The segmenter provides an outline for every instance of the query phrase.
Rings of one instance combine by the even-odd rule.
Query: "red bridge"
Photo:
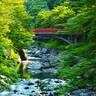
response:
[[[56,34],[56,33],[64,31],[63,29],[51,28],[37,28],[32,31],[35,32],[37,34]]]
[[[52,28],[37,28],[32,31],[35,32],[36,36],[36,38],[49,37],[53,37],[64,41],[65,42],[69,43],[70,45],[72,43],[81,41],[81,38],[83,41],[83,35],[79,32],[68,33],[64,32],[64,29]]]

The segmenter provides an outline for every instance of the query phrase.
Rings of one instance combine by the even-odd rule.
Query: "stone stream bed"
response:
[[[61,95],[56,92],[56,90],[65,86],[66,86],[67,82],[63,80],[58,79],[56,75],[57,71],[56,67],[56,63],[64,58],[65,54],[64,56],[60,55],[54,50],[50,50],[46,48],[40,48],[36,45],[32,45],[32,46],[31,50],[25,50],[25,54],[26,53],[28,57],[28,61],[27,61],[24,63],[28,62],[28,64],[27,68],[28,72],[30,72],[34,78],[28,79],[23,79],[19,78],[17,82],[15,84],[8,86],[10,87],[10,91],[6,90],[0,93],[0,96],[96,96],[95,94],[91,92],[87,89],[76,90],[74,91],[73,92],[74,95],[63,94]]]
[[[34,45],[33,45],[31,49],[32,50],[24,50],[27,55],[28,59],[28,61],[25,61],[25,63],[28,62],[27,70],[32,74],[34,78],[29,79],[27,80],[28,79],[23,79],[19,78],[17,82],[15,84],[8,86],[10,87],[10,91],[6,90],[1,93],[0,92],[0,96],[61,96],[57,94],[55,90],[66,85],[67,84],[66,81],[62,80],[56,78],[56,75],[57,71],[55,67],[57,65],[55,65],[61,57],[58,55],[57,54],[54,50],[49,50],[46,48],[39,48],[38,46]]]

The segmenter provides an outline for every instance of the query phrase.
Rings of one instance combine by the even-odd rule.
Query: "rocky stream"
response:
[[[58,54],[59,53],[53,50],[50,50],[46,48],[39,48],[38,46],[34,45],[33,44],[31,50],[25,50],[27,55],[28,55],[28,61],[25,62],[28,62],[27,70],[32,74],[33,78],[29,79],[23,79],[19,78],[17,82],[15,84],[11,85],[10,86],[10,91],[6,90],[1,93],[0,92],[0,96],[91,96],[96,96],[93,92],[93,95],[92,95],[92,91],[91,94],[88,90],[84,89],[80,90],[76,90],[74,91],[74,95],[70,95],[66,94],[61,95],[57,93],[56,92],[55,90],[62,87],[66,86],[67,82],[63,80],[58,79],[56,76],[57,71],[56,66],[56,61],[57,63],[60,59],[61,61],[62,56]]]
[[[28,79],[23,79],[19,78],[17,82],[15,84],[11,85],[10,86],[10,91],[8,91],[6,90],[1,93],[0,92],[0,96],[58,96],[58,94],[56,94],[55,89],[57,89],[66,85],[66,81],[62,80],[56,78],[56,73],[57,71],[55,67],[55,63],[59,60],[56,58],[60,58],[56,53],[54,50],[49,50],[46,48],[38,48],[37,46],[33,45],[32,48],[32,50],[25,50],[25,51],[28,56],[28,61],[25,62],[28,62],[27,70],[32,74],[34,78],[30,79],[26,80]]]

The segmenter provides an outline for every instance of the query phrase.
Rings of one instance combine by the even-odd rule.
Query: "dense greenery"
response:
[[[73,91],[71,90],[80,88],[89,87],[96,87],[96,42],[96,12],[96,0],[26,0],[28,1],[26,4],[25,0],[1,0],[0,3],[0,90],[1,90],[8,86],[8,84],[13,82],[17,80],[18,76],[16,68],[16,62],[18,62],[20,58],[18,54],[18,50],[21,50],[22,48],[26,48],[32,44],[33,40],[32,38],[34,35],[31,31],[32,28],[41,27],[46,27],[44,28],[51,27],[64,28],[65,32],[70,32],[70,34],[74,32],[80,32],[82,33],[84,37],[84,41],[80,43],[68,45],[68,44],[57,41],[59,40],[50,41],[44,45],[43,46],[50,48],[54,48],[57,50],[61,50],[63,51],[58,54],[62,54],[65,56],[62,61],[58,62],[57,64],[58,74],[58,78],[64,79],[68,82],[67,86],[58,90],[57,91],[61,93],[63,92]]]
[[[48,4],[49,9],[52,9],[57,6],[63,3],[65,1],[63,0],[46,0],[47,2],[47,6]]]
[[[37,15],[40,11],[45,10],[46,10],[47,12],[48,8],[46,0],[28,0],[27,4],[26,2],[26,7],[29,13],[30,13],[32,17],[32,21],[31,25],[33,26],[31,26],[32,28],[36,27],[37,19]]]
[[[64,6],[58,6],[56,7],[50,11],[42,11],[38,14],[38,18],[37,21],[38,19],[37,26],[44,27],[57,27],[57,24],[59,26],[60,25],[65,22],[66,22],[66,21],[68,18],[73,16],[74,15],[74,11],[68,7]]]
[[[60,4],[59,6],[57,3],[56,7],[53,7],[54,6],[53,4],[51,9],[51,10],[46,11],[42,11],[38,13],[36,26],[39,27],[56,27],[63,28],[66,30],[63,32],[69,32],[71,33],[76,32],[80,32],[84,35],[81,36],[84,36],[84,41],[81,43],[68,45],[60,43],[57,42],[59,41],[54,40],[50,41],[46,44],[42,46],[44,46],[50,48],[60,49],[63,51],[59,54],[67,55],[66,58],[64,57],[62,62],[58,62],[57,66],[58,70],[58,74],[59,78],[64,79],[65,79],[68,81],[68,85],[62,89],[59,90],[60,93],[70,91],[74,89],[82,88],[87,87],[96,87],[96,48],[96,26],[96,0],[79,0],[81,1],[74,0],[74,2],[73,2],[69,0],[65,0],[65,2]],[[56,0],[58,3],[60,2]],[[52,1],[54,0],[49,0]],[[58,47],[57,45],[58,43]]]
[[[16,66],[17,66],[16,63],[17,61],[18,63],[20,58],[18,54],[18,49],[21,49],[30,45],[33,41],[32,36],[33,38],[33,33],[29,32],[30,30],[30,22],[32,19],[32,17],[27,14],[29,13],[27,13],[24,5],[25,1],[23,0],[0,0],[0,90],[3,90],[3,88],[7,87],[9,83],[11,83],[17,80],[18,78],[18,76]]]

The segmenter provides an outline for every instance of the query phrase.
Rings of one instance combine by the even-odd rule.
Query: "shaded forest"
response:
[[[66,80],[68,84],[62,88],[58,89],[57,92],[61,94],[63,93],[70,92],[75,89],[89,88],[90,87],[94,89],[96,89],[96,1],[94,0],[26,0],[1,0],[0,3],[0,55],[0,91],[4,90],[4,89],[8,88],[9,85],[17,81],[17,79],[21,77],[21,75],[18,71],[18,63],[22,62],[20,61],[19,51],[25,48],[28,49],[31,45],[35,43],[39,44],[44,47],[50,49],[59,50],[61,51],[57,54],[62,54],[66,57],[62,58],[62,60],[57,62],[56,64],[57,68],[57,77],[63,80]],[[47,42],[45,43],[39,42],[41,41],[36,41],[33,39],[35,36],[34,32],[31,31],[36,28],[59,28],[64,29],[64,33],[68,33],[71,34],[75,32],[79,32],[83,34],[84,38],[83,42],[78,42],[70,44],[66,44],[65,42],[62,42],[54,38],[49,38]],[[27,75],[26,78],[28,77]]]

